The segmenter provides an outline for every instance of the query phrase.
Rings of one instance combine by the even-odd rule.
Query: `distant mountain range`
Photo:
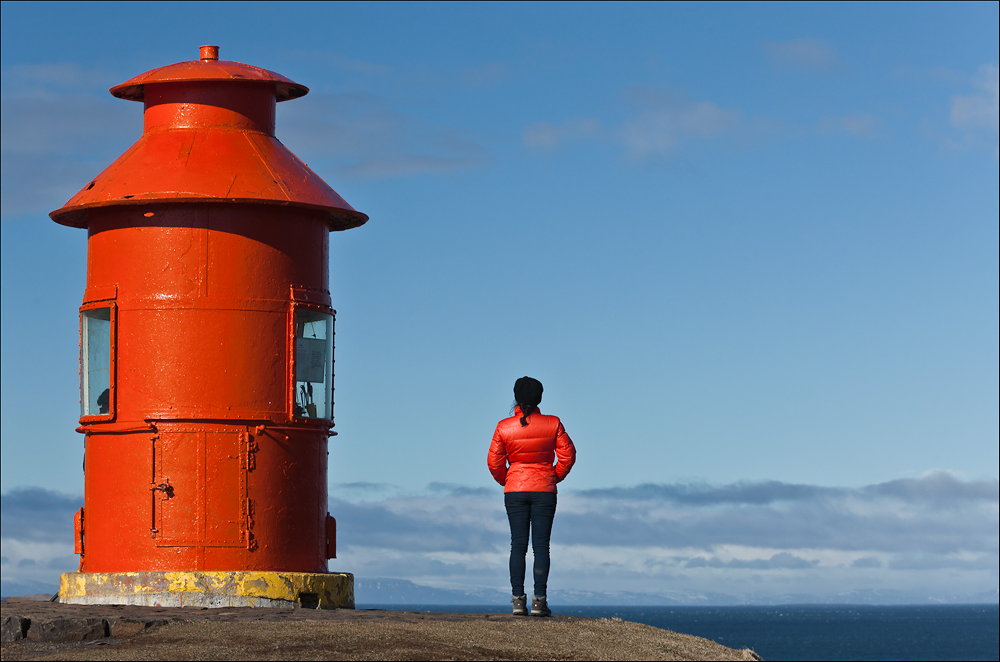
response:
[[[32,581],[16,581],[4,579],[0,581],[0,597],[5,598],[15,596],[24,596],[48,593],[50,595],[56,593],[59,588],[58,581],[51,583]]]
[[[549,603],[555,605],[588,606],[701,606],[808,604],[958,604],[999,603],[997,590],[972,594],[934,595],[925,592],[870,589],[858,590],[826,595],[789,593],[785,594],[761,593],[738,595],[710,592],[682,591],[660,594],[629,592],[594,592],[551,589],[548,596]],[[358,606],[379,605],[504,605],[510,601],[510,595],[504,591],[493,589],[464,590],[435,588],[416,584],[408,580],[391,578],[355,578],[355,598]]]
[[[785,594],[757,593],[738,595],[711,592],[681,591],[658,594],[631,592],[595,592],[553,589],[548,592],[549,603],[555,605],[581,606],[714,606],[808,604],[997,604],[1000,599],[997,590],[966,594],[938,595],[915,591],[900,591],[875,589],[850,591],[825,595],[789,593]],[[409,580],[393,578],[355,578],[356,604],[362,608],[371,605],[485,605],[506,606],[511,596],[505,591],[489,588],[463,590],[438,588],[416,584]],[[4,597],[54,593],[58,590],[58,585],[39,582],[19,582],[4,580],[0,584],[0,595]]]

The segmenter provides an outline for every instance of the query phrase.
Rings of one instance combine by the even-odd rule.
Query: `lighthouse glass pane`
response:
[[[99,308],[83,311],[82,316],[81,378],[81,400],[82,416],[106,415],[110,413],[111,339],[111,308]]]
[[[301,418],[332,419],[333,371],[333,316],[324,313],[307,310],[296,310],[295,363],[295,416]]]

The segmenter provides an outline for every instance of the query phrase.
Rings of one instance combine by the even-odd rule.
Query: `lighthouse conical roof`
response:
[[[343,230],[363,225],[369,217],[356,210],[274,136],[274,103],[306,95],[309,89],[271,71],[236,62],[217,60],[218,47],[202,47],[202,60],[172,64],[146,72],[110,89],[111,93],[120,98],[145,102],[145,128],[141,139],[50,216],[55,222],[72,227],[87,227],[90,210],[101,207],[146,204],[153,202],[200,203],[246,203],[295,206],[326,211],[331,230]],[[162,111],[170,105],[184,108],[183,112]],[[211,121],[188,121],[199,116],[209,117]]]

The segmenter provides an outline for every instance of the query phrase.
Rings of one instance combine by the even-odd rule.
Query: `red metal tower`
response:
[[[110,89],[113,96],[144,103],[144,128],[141,139],[51,216],[57,223],[88,230],[87,282],[81,310],[81,430],[85,435],[85,507],[77,514],[77,552],[81,555],[80,572],[63,575],[60,594],[64,602],[103,603],[353,607],[353,576],[327,573],[327,559],[335,557],[336,523],[327,512],[327,442],[333,427],[333,364],[334,312],[328,288],[329,233],[356,227],[368,221],[275,138],[275,103],[304,96],[309,89],[273,72],[218,58],[218,46],[202,46],[200,59],[157,68]]]

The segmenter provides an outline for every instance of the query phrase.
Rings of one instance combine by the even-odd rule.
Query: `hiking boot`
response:
[[[528,615],[526,595],[522,595],[520,596],[513,596],[511,600],[513,604],[513,615],[517,615],[524,616]]]
[[[547,606],[546,596],[533,596],[531,611],[531,616],[547,617],[551,616],[551,611]]]

